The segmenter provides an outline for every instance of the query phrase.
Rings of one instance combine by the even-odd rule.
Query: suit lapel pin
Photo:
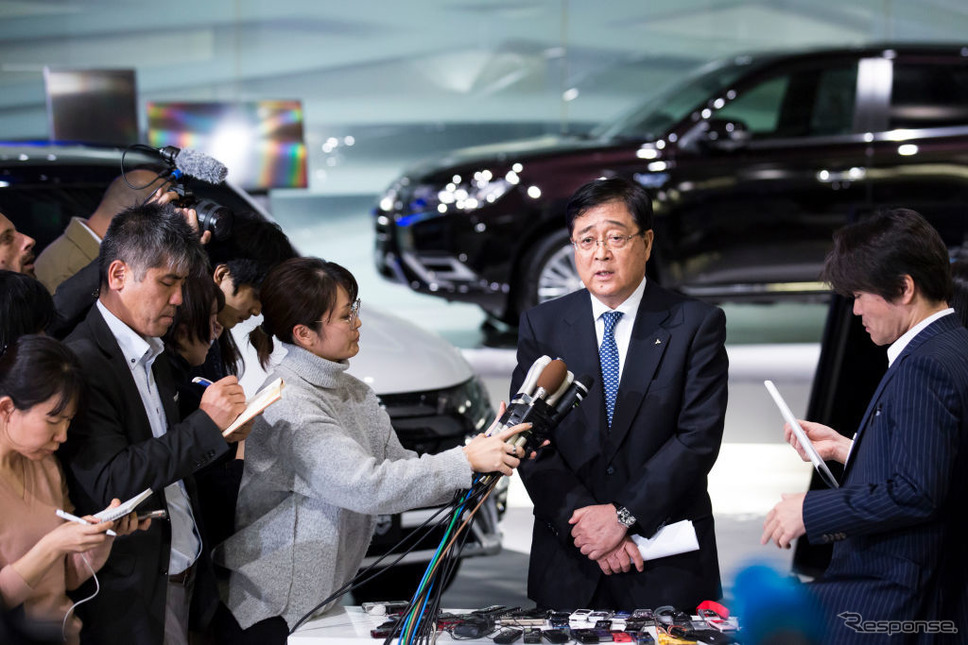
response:
[[[657,338],[656,337],[654,344],[655,345],[659,345],[661,344],[661,340]]]

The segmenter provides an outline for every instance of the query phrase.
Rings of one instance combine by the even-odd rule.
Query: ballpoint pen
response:
[[[60,509],[56,509],[56,515],[66,520],[80,524],[89,525],[91,524],[91,522]],[[113,537],[118,536],[113,530],[107,529],[106,534]]]

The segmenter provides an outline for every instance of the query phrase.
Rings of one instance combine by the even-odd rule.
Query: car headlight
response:
[[[469,212],[481,207],[495,202],[512,188],[514,184],[506,177],[495,177],[490,170],[483,170],[475,173],[468,181],[457,175],[436,194],[436,209],[440,214],[445,214],[452,209],[465,212]]]
[[[398,223],[407,224],[412,216],[420,220],[430,217],[459,212],[470,212],[497,201],[515,186],[519,182],[517,173],[510,170],[502,176],[497,176],[489,170],[480,170],[469,177],[454,175],[449,182],[442,186],[438,183],[412,183],[408,180],[401,180],[397,182],[386,191],[379,201],[379,210],[383,213],[393,213]]]
[[[480,378],[476,375],[457,387],[440,391],[438,399],[439,410],[452,410],[469,421],[471,426],[468,436],[472,436],[484,431],[493,418],[493,411],[490,404],[490,398],[485,386]]]

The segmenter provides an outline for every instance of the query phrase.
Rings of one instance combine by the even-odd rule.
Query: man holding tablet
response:
[[[768,514],[761,542],[788,548],[792,540],[804,534],[813,543],[834,542],[832,561],[824,576],[810,586],[828,614],[829,643],[876,643],[887,634],[907,634],[890,642],[911,638],[942,642],[945,634],[963,635],[968,628],[968,549],[964,543],[968,520],[962,508],[968,488],[968,333],[947,303],[952,293],[948,251],[937,232],[916,212],[900,208],[846,227],[835,234],[835,246],[825,263],[822,276],[837,292],[854,298],[853,314],[860,316],[875,345],[888,345],[888,367],[852,440],[821,424],[801,422],[802,428],[821,458],[846,464],[839,488],[788,495]],[[809,457],[788,426],[786,436],[806,461]]]

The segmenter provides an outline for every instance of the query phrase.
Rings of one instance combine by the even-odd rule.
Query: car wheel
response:
[[[517,311],[522,312],[536,305],[570,293],[583,287],[575,264],[573,247],[567,230],[556,230],[535,244],[526,254],[526,260],[519,284],[517,302]]]
[[[355,604],[361,604],[365,602],[371,602],[397,600],[411,600],[427,568],[427,563],[407,563],[385,569],[373,579],[355,588],[352,593]],[[447,589],[453,581],[460,566],[459,561],[443,582],[442,591]]]

